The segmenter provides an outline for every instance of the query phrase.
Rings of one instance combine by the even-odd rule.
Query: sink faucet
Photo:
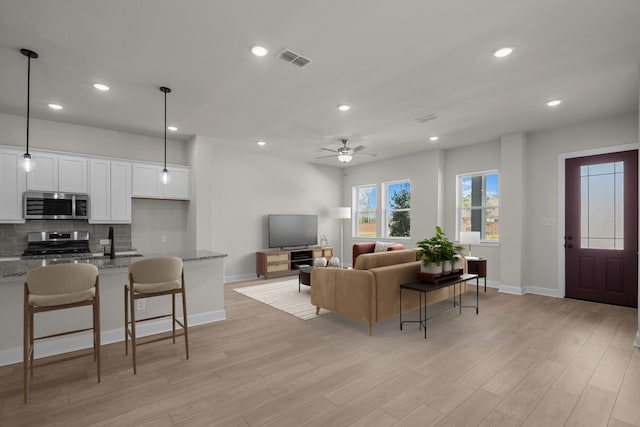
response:
[[[110,246],[109,255],[110,259],[114,259],[115,257],[115,252],[114,235],[113,228],[111,225],[109,228],[108,234],[108,238],[110,241]]]

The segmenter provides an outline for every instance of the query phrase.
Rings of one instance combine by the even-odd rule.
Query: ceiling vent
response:
[[[414,119],[420,123],[424,123],[428,121],[435,120],[438,118],[437,114],[433,113]]]
[[[284,49],[281,53],[278,54],[278,59],[279,58],[286,62],[290,63],[299,67],[303,67],[309,63],[310,63],[310,60],[288,49]]]

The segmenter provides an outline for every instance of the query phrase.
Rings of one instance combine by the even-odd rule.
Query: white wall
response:
[[[326,235],[331,245],[339,245],[339,222],[331,217],[330,209],[339,206],[342,198],[342,171],[338,168],[307,164],[256,153],[248,153],[226,148],[209,138],[197,137],[189,142],[191,153],[208,153],[211,157],[203,159],[208,169],[204,173],[201,167],[197,168],[195,183],[197,194],[197,205],[191,208],[198,211],[197,225],[192,222],[196,219],[191,214],[190,233],[209,233],[210,249],[227,253],[229,257],[225,261],[225,276],[227,281],[255,278],[255,251],[268,248],[267,227],[267,214],[318,214],[318,233]],[[214,146],[212,150],[206,148],[207,144]],[[207,222],[203,215],[210,215]],[[203,163],[202,157],[198,162]]]
[[[120,158],[157,162],[164,162],[163,138],[156,138],[115,131],[30,118],[30,149],[42,149]],[[14,145],[24,148],[26,143],[26,117],[10,115],[0,113],[0,145]],[[184,144],[178,141],[167,140],[167,162],[171,164],[188,165]]]
[[[638,142],[638,113],[592,121],[576,125],[532,134],[528,136],[526,155],[529,173],[525,185],[527,195],[526,210],[528,217],[525,238],[525,255],[527,262],[523,265],[525,285],[528,289],[541,289],[558,290],[558,280],[557,276],[559,252],[563,245],[557,238],[557,226],[565,219],[557,218],[558,204],[557,166],[559,154],[603,147],[621,145]],[[555,220],[556,225],[547,225],[550,219]]]
[[[132,202],[132,214],[131,237],[132,246],[143,254],[152,254],[196,249],[194,243],[188,239],[187,226],[187,221],[190,201],[139,199],[134,198]]]
[[[406,156],[369,163],[345,169],[344,184],[344,197],[342,201],[344,206],[351,206],[352,187],[369,184],[377,184],[378,204],[379,208],[377,213],[379,226],[382,222],[381,201],[381,183],[407,179],[411,181],[412,200],[411,211],[411,239],[405,239],[397,238],[383,239],[352,238],[353,228],[353,221],[345,221],[345,250],[346,260],[351,263],[351,247],[354,241],[367,241],[383,240],[399,242],[410,248],[416,247],[416,242],[434,234],[435,225],[444,225],[439,222],[443,215],[443,207],[439,197],[441,192],[444,169],[444,153],[439,150],[432,150]]]
[[[522,253],[517,255],[522,261],[522,271],[507,271],[502,264],[499,245],[489,244],[473,248],[473,254],[487,258],[488,278],[495,285],[500,285],[503,269],[508,277],[520,277],[523,283],[509,283],[508,286],[519,286],[525,291],[557,296],[558,286],[557,270],[558,249],[561,245],[557,238],[557,223],[562,220],[557,217],[557,166],[559,154],[600,147],[623,145],[638,141],[638,113],[597,120],[563,128],[524,135],[524,164],[521,170],[523,176],[517,177],[525,191],[522,209],[514,209],[515,213],[523,210],[524,231],[521,244],[516,241],[514,247],[521,248]],[[502,144],[509,143],[510,137],[501,141],[495,141],[444,151],[444,162],[439,162],[442,151],[427,151],[409,156],[376,162],[347,169],[344,183],[345,203],[350,201],[351,188],[354,186],[408,178],[412,183],[412,238],[404,243],[413,246],[417,240],[433,235],[435,225],[442,225],[450,237],[455,237],[456,199],[456,174],[502,169]],[[442,202],[444,215],[440,219],[438,210]],[[444,195],[438,192],[440,178]],[[519,167],[512,167],[511,174],[517,171]],[[345,239],[345,246],[352,244]],[[502,199],[501,204],[510,202]]]
[[[486,143],[478,144],[467,147],[446,151],[444,180],[445,184],[445,215],[443,223],[447,234],[451,237],[456,237],[456,209],[457,187],[457,175],[494,170],[500,170],[501,162],[501,141],[492,141]],[[500,247],[495,244],[488,244],[481,246],[472,246],[472,255],[487,258],[487,272],[488,280],[495,282],[499,281],[501,268]],[[465,253],[469,248],[465,248]]]

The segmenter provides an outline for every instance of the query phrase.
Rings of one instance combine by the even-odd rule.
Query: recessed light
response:
[[[48,107],[54,110],[61,110],[64,108],[61,105],[53,103],[49,103],[51,104],[48,104]]]
[[[342,104],[338,106],[338,108],[339,110],[345,112],[351,109],[351,107],[350,105]]]
[[[265,56],[270,52],[265,47],[256,45],[257,46],[252,46],[251,51],[255,56],[257,56],[261,57]]]
[[[434,142],[438,140],[440,138],[437,136],[431,136],[429,139],[429,140]]]
[[[553,99],[555,100],[551,100],[547,102],[546,101],[546,105],[550,107],[554,107],[557,106],[562,103],[562,100],[560,99]]]
[[[266,145],[266,142],[262,140],[258,141],[257,140],[257,144],[260,146],[262,146]]]
[[[179,129],[175,126],[169,126],[166,128],[170,131],[174,132],[178,130]]]
[[[96,89],[100,91],[109,91],[110,87],[106,85],[101,83],[94,83],[93,86]]]
[[[502,58],[507,56],[514,52],[514,48],[510,46],[506,46],[500,48],[495,51],[494,51],[493,55],[498,58]]]

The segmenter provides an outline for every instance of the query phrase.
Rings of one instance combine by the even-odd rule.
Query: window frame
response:
[[[410,223],[411,219],[411,207],[400,209],[389,209],[389,186],[397,184],[409,184],[410,205],[411,204],[412,194],[412,184],[410,178],[403,179],[383,182],[381,184],[383,200],[385,201],[384,206],[380,206],[382,211],[381,216],[383,220],[381,223],[381,233],[379,233],[380,237],[386,239],[394,239],[411,240],[411,227]],[[388,224],[393,212],[409,212],[409,236],[391,236]]]
[[[492,243],[496,244],[500,243],[500,230],[498,227],[498,238],[495,240],[486,238],[487,209],[496,209],[498,213],[497,217],[499,225],[500,215],[500,173],[499,169],[492,169],[459,174],[456,175],[456,236],[458,240],[462,229],[462,213],[463,209],[478,210],[481,212],[481,238],[480,236],[481,243]],[[464,178],[480,177],[482,177],[482,183],[481,196],[482,205],[476,206],[464,207],[462,202],[463,192],[462,186]],[[488,175],[497,175],[498,181],[497,191],[498,201],[498,205],[487,206],[486,187],[486,180]]]
[[[373,183],[374,184],[366,184],[354,186],[352,188],[352,213],[353,211],[352,220],[352,238],[365,239],[373,239],[378,238],[378,222],[379,194],[377,184]],[[359,235],[359,229],[360,214],[366,211],[359,210],[360,205],[359,200],[360,190],[365,188],[373,188],[375,191],[375,205],[372,212],[374,216],[376,227],[374,236],[363,236]]]

